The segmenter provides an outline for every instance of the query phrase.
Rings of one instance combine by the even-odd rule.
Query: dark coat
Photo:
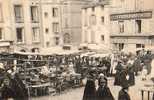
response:
[[[17,74],[16,74],[14,78],[12,79],[10,79],[10,83],[8,84],[10,84],[8,88],[8,86],[4,86],[2,89],[2,97],[3,99],[12,98],[15,100],[21,100],[22,97],[22,100],[28,100],[28,92],[26,88],[25,87],[25,86],[22,81]]]
[[[84,92],[83,97],[83,99],[81,100],[95,100],[96,94],[95,82],[92,80],[87,80],[87,81]]]
[[[130,86],[136,85],[135,84],[135,77],[134,70],[134,66],[133,66],[129,68],[128,71],[129,78],[128,81]]]
[[[101,88],[103,87],[99,87],[96,93],[96,100],[114,100],[114,99],[110,90],[106,85],[105,87]]]
[[[116,73],[114,85],[116,85],[124,87],[128,87],[129,86],[129,82],[126,77],[127,76],[127,72],[124,70],[122,70],[122,71],[117,74]]]
[[[123,68],[123,66],[119,63],[118,63],[115,69],[116,71],[115,78],[114,85],[116,85],[120,86],[121,84],[121,76]]]
[[[16,93],[14,92],[16,91],[12,90],[13,89],[5,86],[3,86],[3,88],[1,90],[2,94],[1,92],[1,98],[5,100],[7,100],[9,98],[15,98]]]
[[[141,65],[141,61],[138,57],[134,62],[134,70],[137,74],[137,72],[142,70]]]
[[[120,77],[120,86],[124,87],[128,87],[129,86],[129,82],[126,77],[127,75],[127,73],[124,69],[122,72],[121,70]]]
[[[118,100],[131,100],[129,94],[122,89],[122,90],[119,91]]]

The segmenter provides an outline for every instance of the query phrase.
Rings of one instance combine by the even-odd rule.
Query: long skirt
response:
[[[83,99],[81,100],[95,100],[96,94],[95,82],[91,80],[87,80],[87,81],[84,92],[83,97]]]

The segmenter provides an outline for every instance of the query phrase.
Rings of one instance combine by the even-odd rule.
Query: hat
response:
[[[102,73],[99,74],[99,79],[100,77],[104,77],[106,76]]]
[[[108,81],[107,83],[107,79],[104,75],[103,77],[99,77],[98,82],[99,87],[101,84],[102,83],[106,83],[107,86]]]

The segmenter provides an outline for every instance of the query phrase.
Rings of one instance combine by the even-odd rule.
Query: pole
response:
[[[28,100],[32,100],[30,98],[30,92],[29,87],[26,81],[26,69],[27,63],[26,62],[22,65],[24,65],[24,76],[25,84],[28,90]]]

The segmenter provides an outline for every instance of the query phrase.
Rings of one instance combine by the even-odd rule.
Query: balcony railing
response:
[[[24,18],[22,17],[16,17],[15,19],[16,23],[23,23],[24,22]]]

